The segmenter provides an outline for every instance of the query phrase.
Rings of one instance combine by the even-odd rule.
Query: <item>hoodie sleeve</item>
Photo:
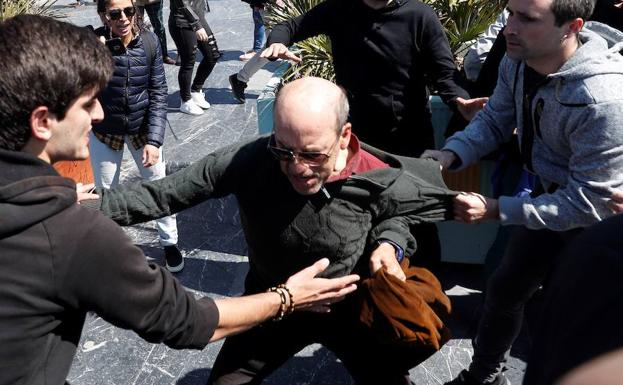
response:
[[[423,18],[421,22],[423,30],[421,40],[418,44],[423,47],[422,57],[426,62],[425,66],[435,87],[443,101],[448,104],[456,98],[461,97],[468,100],[471,96],[461,87],[458,84],[460,76],[455,64],[453,55],[450,48],[446,35],[440,22],[436,14],[430,7],[426,6],[426,13],[423,13]]]
[[[275,43],[283,43],[286,47],[310,37],[322,34],[328,34],[331,28],[331,23],[336,13],[337,0],[327,0],[316,6],[303,15],[296,17],[274,26],[268,37],[266,45],[267,47]]]
[[[513,90],[518,63],[505,57],[501,63],[497,84],[493,94],[483,109],[476,116],[464,130],[456,133],[447,140],[443,150],[448,150],[453,152],[460,158],[461,162],[455,169],[460,170],[476,162],[481,158],[496,149],[502,144],[509,141],[517,125]]]
[[[75,226],[58,227],[49,233],[56,235],[51,241],[55,268],[54,278],[60,300],[76,309],[92,311],[115,326],[135,331],[139,336],[152,343],[163,343],[173,348],[203,348],[209,341],[218,324],[219,317],[218,310],[213,300],[207,297],[196,300],[166,269],[153,263],[148,263],[145,256],[116,224],[95,211],[74,205],[72,218],[79,218],[80,223]],[[75,243],[66,241],[75,238]]]
[[[500,217],[503,224],[521,224],[533,229],[547,228],[553,230],[562,231],[578,227],[586,227],[614,214],[607,206],[612,190],[623,188],[623,124],[623,99],[618,99],[583,107],[581,111],[581,116],[569,130],[563,134],[568,137],[571,153],[568,163],[569,171],[566,184],[550,194],[544,194],[532,199],[526,199],[511,197],[501,197],[499,202],[500,208]]]

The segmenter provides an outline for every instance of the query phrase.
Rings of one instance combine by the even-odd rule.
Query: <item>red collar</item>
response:
[[[343,170],[337,175],[331,176],[327,181],[327,183],[345,179],[354,174],[359,174],[376,169],[387,168],[390,166],[365,150],[361,149],[360,143],[357,137],[353,133],[351,136],[348,148],[349,152],[349,159]]]

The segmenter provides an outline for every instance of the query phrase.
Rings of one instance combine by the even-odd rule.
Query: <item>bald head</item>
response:
[[[277,95],[274,112],[276,121],[284,122],[284,119],[289,120],[296,117],[304,117],[311,120],[324,123],[323,126],[329,128],[326,123],[333,121],[331,125],[335,130],[338,135],[342,128],[347,121],[349,109],[347,98],[343,89],[331,82],[320,78],[312,77],[306,77],[294,81],[284,86]]]

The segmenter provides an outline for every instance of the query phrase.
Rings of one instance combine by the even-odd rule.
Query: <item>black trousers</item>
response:
[[[205,29],[208,36],[208,41],[197,41],[196,32],[189,28],[180,28],[176,26],[173,19],[169,17],[169,31],[178,49],[178,53],[181,59],[181,63],[178,75],[178,79],[181,99],[185,102],[191,99],[190,92],[200,92],[206,80],[211,73],[220,55],[216,41],[212,32],[209,27]],[[199,65],[194,79],[191,86],[192,73],[194,68],[197,50],[200,51],[203,57]]]
[[[226,385],[241,384],[258,384],[300,350],[313,343],[320,343],[336,354],[346,367],[357,384],[384,385],[410,384],[408,377],[408,370],[426,359],[432,353],[428,351],[417,352],[413,349],[389,347],[376,342],[371,333],[358,322],[358,314],[354,307],[355,300],[335,306],[331,313],[325,314],[306,312],[297,312],[278,322],[269,322],[243,333],[226,339],[213,367],[208,384]]]

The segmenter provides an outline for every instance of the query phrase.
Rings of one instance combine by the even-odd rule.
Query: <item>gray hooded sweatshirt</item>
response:
[[[579,36],[582,44],[573,56],[535,92],[530,108],[534,130],[534,137],[531,157],[533,170],[539,177],[546,193],[534,198],[526,197],[499,197],[500,221],[504,224],[520,224],[532,229],[548,229],[559,231],[588,226],[613,214],[606,206],[612,191],[623,186],[623,56],[619,53],[623,48],[623,33],[599,23],[588,23]],[[516,127],[521,143],[523,132],[523,74],[525,63],[505,57],[500,65],[498,81],[494,93],[485,107],[464,130],[450,137],[443,149],[455,152],[462,162],[456,169],[465,168],[510,139]]]

